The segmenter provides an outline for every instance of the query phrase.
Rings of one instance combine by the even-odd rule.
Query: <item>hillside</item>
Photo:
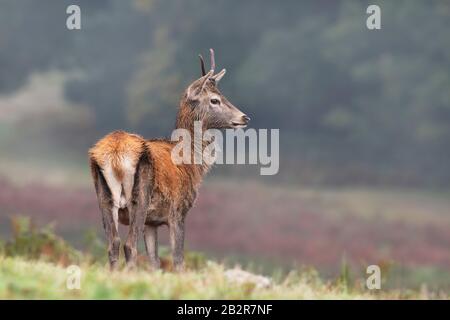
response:
[[[294,267],[287,271],[282,271],[279,264],[270,274],[258,275],[254,268],[242,268],[236,264],[232,266],[228,263],[221,263],[207,259],[202,253],[190,251],[185,252],[186,271],[181,273],[172,273],[170,254],[166,247],[161,248],[162,270],[154,271],[149,270],[146,256],[139,256],[137,269],[131,271],[126,269],[122,256],[120,269],[111,273],[109,269],[103,243],[94,236],[87,240],[87,247],[82,251],[75,249],[62,238],[54,233],[52,226],[38,227],[27,217],[16,217],[11,220],[12,238],[0,243],[0,299],[393,299],[416,298],[445,298],[449,295],[445,291],[427,290],[426,286],[418,290],[392,289],[385,285],[386,279],[382,276],[382,290],[367,290],[365,275],[358,276],[352,273],[347,264],[342,263],[339,277],[326,279],[312,267]],[[78,288],[79,283],[79,289],[70,290],[70,286]]]
[[[349,263],[353,273],[359,276],[364,275],[366,267],[371,264],[377,264],[382,267],[387,286],[391,289],[408,289],[419,290],[424,283],[429,289],[450,292],[450,252],[449,213],[450,203],[447,192],[429,192],[421,190],[361,188],[290,188],[240,182],[238,189],[235,181],[220,181],[211,178],[203,187],[196,205],[189,214],[186,238],[187,250],[205,253],[210,258],[230,266],[236,262],[255,272],[269,274],[278,269],[286,272],[299,266],[314,266],[327,280],[338,277],[343,258]],[[56,232],[70,243],[80,249],[85,249],[85,237],[92,235],[96,240],[99,254],[105,255],[104,237],[94,192],[90,184],[78,187],[39,182],[15,184],[8,179],[0,179],[0,239],[8,239],[11,235],[10,218],[21,214],[30,217],[37,226],[53,224]],[[168,245],[167,228],[160,228],[162,246]]]

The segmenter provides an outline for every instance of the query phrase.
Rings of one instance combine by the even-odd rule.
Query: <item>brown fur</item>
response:
[[[122,180],[124,175],[121,164],[121,160],[124,156],[129,155],[134,166],[135,166],[141,154],[144,150],[144,145],[143,147],[144,140],[141,136],[134,134],[130,134],[123,131],[116,131],[109,134],[97,142],[89,151],[89,156],[91,160],[96,162],[102,169],[110,158],[113,170],[118,180]]]
[[[157,227],[165,223],[169,228],[174,267],[179,270],[183,265],[184,220],[187,213],[194,203],[202,179],[209,169],[207,164],[176,164],[172,161],[171,153],[176,143],[168,140],[145,140],[141,136],[120,131],[116,131],[99,140],[89,151],[92,174],[109,243],[108,249],[111,267],[115,268],[118,258],[118,245],[120,241],[113,217],[117,214],[119,222],[129,226],[129,233],[124,248],[127,264],[134,266],[137,255],[137,239],[140,232],[144,231],[145,244],[151,265],[157,269],[160,264],[157,252]],[[250,119],[229,102],[217,89],[217,83],[225,73],[224,69],[215,76],[212,71],[193,82],[186,90],[180,102],[176,128],[190,129],[192,138],[194,121],[201,121],[203,129],[214,128],[230,128],[246,124]],[[118,199],[114,199],[106,178],[112,179],[116,188],[122,188],[123,195],[126,183],[130,181],[130,163],[135,170],[132,197],[125,207],[118,207]],[[105,178],[106,170],[110,165],[117,181],[109,176]]]

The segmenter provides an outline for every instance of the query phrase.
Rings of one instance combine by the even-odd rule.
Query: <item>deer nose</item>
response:
[[[251,120],[250,117],[246,116],[248,115],[243,115],[242,118],[246,124]]]

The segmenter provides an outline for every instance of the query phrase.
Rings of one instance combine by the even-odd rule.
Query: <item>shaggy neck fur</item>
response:
[[[191,138],[191,158],[193,161],[195,153],[202,154],[204,149],[210,143],[208,142],[202,141],[202,146],[200,151],[198,147],[196,148],[194,141],[194,121],[202,121],[202,133],[208,129],[203,118],[204,115],[198,112],[194,109],[198,106],[193,102],[188,101],[184,96],[180,102],[179,110],[177,115],[176,124],[176,129],[185,129],[189,130]],[[190,167],[194,167],[198,170],[203,177],[209,170],[211,166],[204,161],[202,156],[202,164],[197,164],[187,165]]]

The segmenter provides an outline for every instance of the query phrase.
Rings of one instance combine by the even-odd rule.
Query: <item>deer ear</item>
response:
[[[213,74],[213,70],[210,70],[207,74],[196,80],[188,87],[187,92],[187,97],[190,99],[196,99],[201,92],[204,88],[206,84],[210,79]]]
[[[222,69],[220,72],[210,78],[213,79],[217,84],[220,81],[225,74],[226,73],[226,69]]]

